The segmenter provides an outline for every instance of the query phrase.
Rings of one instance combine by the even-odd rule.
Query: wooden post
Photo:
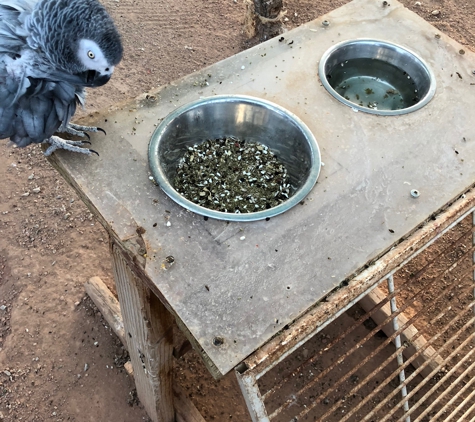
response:
[[[88,294],[94,302],[110,326],[117,335],[128,351],[128,345],[126,339],[124,328],[124,324],[119,303],[112,293],[102,281],[99,277],[93,277],[85,283],[85,287]],[[176,422],[205,422],[202,416],[184,390],[179,385],[173,384],[174,405]],[[174,358],[178,358],[191,349],[191,345],[186,339],[179,347],[174,349]],[[124,368],[128,375],[134,378],[134,372],[130,360],[124,364]]]
[[[282,11],[283,7],[283,0],[253,0],[254,12],[253,22],[255,34],[257,35],[260,41],[265,41],[282,33],[282,17],[286,13]]]
[[[176,415],[176,422],[205,422],[204,418],[201,415],[192,402],[188,397],[183,389],[178,385],[174,385],[174,403]],[[132,369],[129,361],[124,366],[129,376],[134,377],[133,368]]]
[[[116,284],[124,325],[125,337],[133,368],[138,397],[149,415],[153,422],[173,422],[175,418],[173,399],[173,374],[172,370],[173,346],[173,320],[170,314],[156,296],[132,273],[120,251],[116,246],[112,244],[113,267]]]

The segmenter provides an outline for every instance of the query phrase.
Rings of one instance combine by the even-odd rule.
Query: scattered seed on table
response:
[[[292,192],[286,168],[275,155],[266,145],[255,142],[249,142],[233,137],[221,138],[223,139],[208,140],[189,147],[180,161],[177,168],[177,174],[173,183],[175,189],[187,199],[206,208],[223,212],[236,213],[243,213],[256,212],[275,207],[289,198]]]

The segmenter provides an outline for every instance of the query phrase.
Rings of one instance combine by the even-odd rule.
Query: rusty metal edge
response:
[[[248,375],[252,374],[258,378],[260,373],[267,367],[278,361],[301,343],[307,341],[312,335],[316,333],[319,326],[360,297],[377,284],[381,279],[400,266],[409,258],[450,227],[453,222],[465,217],[475,206],[475,192],[473,184],[466,192],[458,196],[453,202],[449,203],[418,226],[370,263],[356,272],[331,292],[323,299],[309,309],[242,362],[237,368],[240,373]]]

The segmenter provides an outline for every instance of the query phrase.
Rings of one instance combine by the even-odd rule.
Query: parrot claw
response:
[[[57,136],[53,136],[42,142],[50,144],[44,153],[45,156],[48,156],[58,149],[62,149],[74,152],[78,152],[84,154],[89,155],[93,153],[99,156],[99,154],[97,151],[87,148],[80,147],[85,144],[92,144],[88,141],[77,141],[65,140]]]
[[[69,123],[63,132],[82,137],[86,137],[90,140],[90,137],[87,132],[103,132],[106,136],[106,133],[104,129],[98,127],[88,126],[84,126],[71,123]]]
[[[64,130],[60,131],[76,136],[88,139],[75,141],[69,140],[65,140],[57,136],[53,136],[43,142],[51,144],[46,150],[44,154],[48,156],[58,149],[64,149],[69,151],[78,152],[89,155],[92,154],[100,155],[97,151],[87,148],[82,148],[82,146],[86,144],[91,145],[90,136],[87,132],[99,132],[107,133],[101,128],[78,125],[71,123],[69,123]]]

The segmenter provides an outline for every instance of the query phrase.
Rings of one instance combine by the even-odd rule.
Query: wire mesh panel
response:
[[[254,417],[255,420],[290,421],[360,422],[411,421],[475,421],[475,333],[473,265],[474,250],[473,217],[469,214],[430,246],[393,274],[383,279],[361,300],[275,366],[256,375],[254,389],[264,407],[261,411],[264,417]]]

